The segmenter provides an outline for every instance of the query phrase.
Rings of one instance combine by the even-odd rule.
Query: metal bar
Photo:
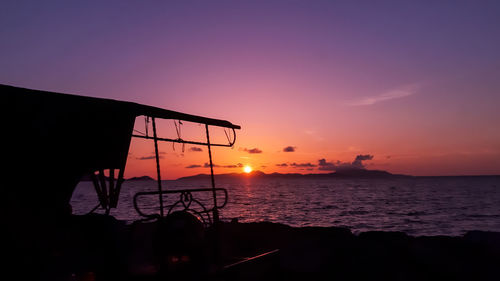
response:
[[[114,200],[111,207],[116,208],[118,203],[119,197],[119,195],[121,191],[121,187],[124,181],[124,168],[123,166],[120,170],[119,168],[119,172],[117,180],[116,185]]]
[[[104,206],[106,215],[109,214],[110,209],[109,208],[109,194],[108,189],[106,184],[104,171],[103,169],[99,169],[99,175],[98,175],[100,183],[102,193],[103,197],[103,200],[105,204]]]
[[[241,129],[241,127],[224,120],[221,120],[192,115],[154,107],[136,104],[133,104],[135,111],[136,116],[142,115],[147,116],[154,117],[162,119],[166,119],[186,121],[196,123],[228,128],[235,129]]]
[[[114,170],[115,169],[111,168],[109,170],[109,203],[110,207],[113,207],[113,203],[115,199],[114,200],[115,194],[115,189],[114,174]]]
[[[201,192],[212,191],[212,188],[199,188],[197,189],[192,189],[172,190],[168,190],[162,191],[162,194],[170,194],[186,192],[194,193],[197,192]],[[147,191],[145,192],[138,192],[133,196],[134,205],[136,205],[137,199],[138,198],[142,196],[153,195],[158,195],[159,191]],[[228,197],[228,193],[226,189],[222,188],[215,188],[216,191],[222,191],[224,194],[224,200],[222,204],[222,205],[216,207],[220,209],[224,207],[227,203]],[[210,210],[212,209],[214,208],[210,208]]]
[[[194,188],[192,189],[188,189],[170,190],[165,190],[164,189],[163,194],[169,194],[187,192],[185,191],[193,192],[197,192],[212,191],[212,188]],[[135,194],[146,195],[157,194],[157,191],[146,191],[142,192],[138,192]],[[223,191],[226,189],[222,188],[215,188],[215,190]]]
[[[157,134],[155,119],[156,118],[152,117],[152,121],[153,129],[155,150],[156,164],[157,172],[158,190],[159,194],[160,212],[160,216],[162,217],[164,216],[163,205],[163,198],[162,194],[163,194],[161,182],[160,164],[159,161],[158,141]]]
[[[106,205],[102,190],[99,183],[97,176],[93,173],[91,173],[91,179],[93,183],[95,189],[99,200],[100,201],[100,205],[104,208],[106,207]]]
[[[157,138],[159,137],[155,138],[159,141],[175,142],[180,143],[184,143],[197,145],[201,145],[208,146],[209,144],[207,143],[193,141],[189,141],[176,139],[162,138]],[[210,144],[211,147],[212,146],[227,147],[231,147],[234,145],[234,141],[233,143],[227,144]],[[134,137],[146,139],[154,139],[154,137],[139,135],[133,134],[132,137]]]
[[[217,205],[216,191],[215,184],[213,168],[212,156],[211,151],[210,139],[208,126],[209,125],[205,124],[206,130],[207,143],[209,156],[210,165],[211,177],[212,190],[213,196],[214,208],[213,210],[214,224],[217,225],[219,221],[219,217]]]

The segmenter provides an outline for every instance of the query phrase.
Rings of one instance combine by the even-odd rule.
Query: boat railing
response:
[[[227,204],[228,198],[228,193],[226,189],[222,188],[215,188],[215,192],[219,194],[223,192],[223,197],[222,204],[208,208],[204,203],[201,198],[194,197],[193,194],[197,194],[206,192],[211,194],[214,190],[213,188],[200,188],[196,189],[191,189],[171,190],[161,191],[162,204],[160,204],[160,207],[167,212],[151,213],[147,213],[142,210],[139,203],[139,198],[143,197],[160,195],[160,191],[148,191],[136,193],[133,198],[133,204],[136,211],[140,216],[144,217],[144,220],[158,219],[162,217],[161,213],[168,215],[175,211],[185,211],[191,213],[200,219],[201,222],[207,227],[213,225],[214,219],[211,214],[222,208]],[[170,204],[164,204],[165,200],[168,195],[174,195],[176,194],[179,196],[177,200]]]

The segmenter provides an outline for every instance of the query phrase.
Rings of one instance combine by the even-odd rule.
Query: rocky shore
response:
[[[200,229],[198,223],[190,225],[188,220],[178,220],[173,223],[155,221],[128,225],[109,216],[98,215],[72,216],[64,228],[40,228],[38,234],[29,239],[11,236],[7,251],[13,272],[24,272],[20,280],[236,280],[500,280],[500,232],[471,231],[462,236],[427,236],[413,237],[401,232],[366,232],[355,235],[349,229],[333,227],[291,227],[286,225],[266,222],[254,223],[223,222],[218,224],[218,231]],[[89,273],[97,277],[88,279]]]
[[[233,223],[220,224],[221,244],[225,256],[249,256],[253,254],[264,253],[275,249],[279,251],[263,258],[250,261],[234,269],[227,279],[242,280],[390,280],[500,280],[500,233],[493,232],[471,231],[460,237],[439,236],[411,237],[402,232],[365,232],[358,235],[353,235],[349,229],[332,227],[327,228],[315,227],[294,228],[285,225],[264,222],[260,223]]]

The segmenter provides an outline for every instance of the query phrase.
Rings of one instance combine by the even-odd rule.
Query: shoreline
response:
[[[224,243],[225,256],[246,256],[279,249],[279,253],[274,257],[272,270],[262,275],[283,278],[315,280],[457,280],[494,280],[500,276],[500,269],[497,262],[500,258],[500,232],[478,231],[470,231],[462,236],[410,236],[402,232],[371,231],[354,234],[347,228],[329,227],[291,227],[286,225],[267,222],[251,223],[221,223],[221,238]]]

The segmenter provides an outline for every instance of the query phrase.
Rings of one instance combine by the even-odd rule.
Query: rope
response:
[[[181,136],[181,125],[183,124],[180,120],[176,121],[180,124],[177,124],[175,120],[174,119],[174,123],[177,135],[177,140],[181,142],[182,144],[182,153],[186,152],[185,151],[185,144],[182,139]],[[175,144],[173,141],[173,149],[175,152]]]
[[[231,143],[229,135],[226,130],[226,128],[224,128],[224,132],[228,141],[229,145]]]
[[[144,136],[147,136],[147,134],[145,134],[142,132],[138,130],[134,129],[133,130],[133,131],[138,133]]]

